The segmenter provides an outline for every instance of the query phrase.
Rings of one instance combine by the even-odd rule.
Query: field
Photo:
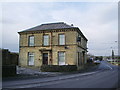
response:
[[[114,61],[110,61],[108,62],[115,65],[119,65],[120,67],[120,59]]]

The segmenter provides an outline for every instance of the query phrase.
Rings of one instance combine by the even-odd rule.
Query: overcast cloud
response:
[[[43,23],[61,22],[64,22],[68,24],[74,24],[74,26],[79,27],[88,40],[88,53],[90,53],[94,55],[111,55],[111,50],[112,48],[115,52],[116,55],[118,53],[117,49],[118,44],[114,41],[118,41],[118,3],[116,2],[102,2],[104,3],[96,2],[71,2],[73,3],[67,2],[58,2],[60,3],[55,2],[51,2],[41,3],[43,2],[35,3],[29,3],[25,2],[23,3],[3,3],[2,6],[2,47],[5,48],[9,48],[11,52],[12,51],[17,52],[19,51],[19,36],[17,32],[20,31],[30,28],[34,26],[39,25]]]

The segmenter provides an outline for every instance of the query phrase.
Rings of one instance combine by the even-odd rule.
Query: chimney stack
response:
[[[73,26],[73,24],[70,25]]]

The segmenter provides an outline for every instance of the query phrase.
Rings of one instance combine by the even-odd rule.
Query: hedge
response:
[[[77,66],[75,65],[60,65],[62,66],[56,65],[42,65],[41,67],[41,71],[46,72],[67,72],[76,71],[77,70]]]
[[[2,66],[2,77],[4,77],[15,76],[16,74],[16,66],[14,65],[6,65]]]

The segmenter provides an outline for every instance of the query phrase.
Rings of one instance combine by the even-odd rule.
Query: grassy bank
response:
[[[111,64],[120,66],[120,62],[115,62],[111,61],[108,63],[112,63]]]
[[[97,62],[97,64],[95,63],[88,63],[86,64],[85,64],[83,69],[78,72],[82,73],[85,72],[89,72],[94,71],[98,69],[99,65]]]

